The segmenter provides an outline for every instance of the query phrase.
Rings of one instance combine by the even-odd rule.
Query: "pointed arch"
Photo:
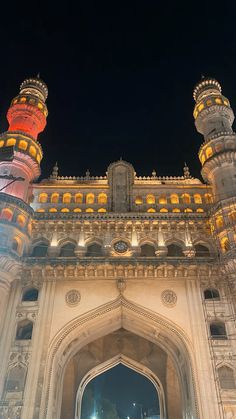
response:
[[[175,366],[182,387],[183,405],[183,412],[186,408],[194,418],[199,418],[198,407],[198,394],[196,388],[194,364],[195,360],[190,341],[184,331],[173,322],[162,316],[127,300],[121,295],[116,299],[73,319],[59,330],[50,343],[45,370],[47,372],[43,389],[43,395],[40,413],[42,417],[49,419],[52,409],[60,409],[60,399],[62,395],[61,385],[65,367],[71,358],[85,345],[116,330],[124,329],[145,338],[159,346],[171,357]],[[53,398],[56,393],[56,399]]]

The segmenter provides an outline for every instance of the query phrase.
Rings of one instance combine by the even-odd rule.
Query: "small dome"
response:
[[[37,91],[39,96],[41,96],[42,100],[46,101],[48,94],[48,89],[46,84],[43,80],[38,77],[32,77],[34,78],[29,78],[23,81],[23,82],[20,87],[20,93],[22,94],[26,94],[27,92],[28,91],[33,94],[35,90]]]
[[[216,79],[208,77],[203,77],[196,85],[193,92],[193,97],[195,101],[197,101],[199,96],[203,91],[211,89],[218,90],[220,94],[221,92],[221,86],[219,82]]]

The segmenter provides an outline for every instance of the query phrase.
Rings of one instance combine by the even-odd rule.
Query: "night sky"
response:
[[[149,175],[154,167],[159,175],[181,175],[184,161],[188,163],[193,175],[199,176],[200,169],[197,152],[202,140],[195,130],[192,114],[194,103],[192,97],[193,86],[203,75],[216,77],[222,84],[224,94],[230,98],[232,106],[236,111],[236,33],[235,26],[236,2],[228,0],[227,5],[218,7],[216,2],[164,1],[151,0],[118,2],[79,1],[73,5],[69,2],[23,3],[9,3],[9,9],[2,13],[0,27],[1,39],[0,116],[1,132],[8,126],[4,117],[11,99],[15,96],[23,79],[39,73],[49,87],[48,109],[49,113],[47,128],[40,138],[44,151],[42,167],[43,177],[48,176],[57,159],[59,166],[59,175],[83,175],[88,167],[93,175],[104,175],[109,163],[122,157],[132,163],[138,175]]]

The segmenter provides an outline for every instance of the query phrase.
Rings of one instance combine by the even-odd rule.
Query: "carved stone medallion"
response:
[[[177,300],[177,296],[175,292],[171,290],[164,290],[161,295],[162,303],[168,307],[172,307],[176,304]]]
[[[75,290],[71,290],[67,292],[65,297],[66,303],[70,306],[75,306],[79,303],[81,299],[81,295],[80,295],[79,291]]]

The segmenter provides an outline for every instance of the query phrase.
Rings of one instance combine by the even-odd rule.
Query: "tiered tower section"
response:
[[[7,296],[10,285],[17,275],[18,270],[20,266],[20,258],[28,248],[30,242],[31,230],[31,219],[33,212],[32,208],[28,205],[30,192],[30,183],[40,175],[40,162],[42,158],[42,150],[37,138],[39,133],[45,128],[48,111],[45,102],[48,92],[47,87],[41,79],[37,78],[31,78],[26,80],[21,84],[19,95],[13,100],[7,113],[7,117],[9,124],[8,130],[0,136],[0,252],[0,319],[2,319],[2,313],[7,300]],[[8,150],[9,146],[12,153],[10,160],[5,161],[3,150]]]
[[[193,96],[196,102],[194,112],[195,124],[199,133],[203,134],[204,138],[204,142],[200,148],[199,154],[199,158],[202,164],[202,175],[205,180],[212,185],[214,202],[210,219],[212,231],[216,236],[219,246],[220,252],[228,271],[235,276],[236,268],[235,248],[236,242],[236,156],[236,135],[232,129],[232,124],[234,120],[234,113],[227,98],[222,95],[220,85],[215,79],[208,78],[200,81],[195,87]]]

